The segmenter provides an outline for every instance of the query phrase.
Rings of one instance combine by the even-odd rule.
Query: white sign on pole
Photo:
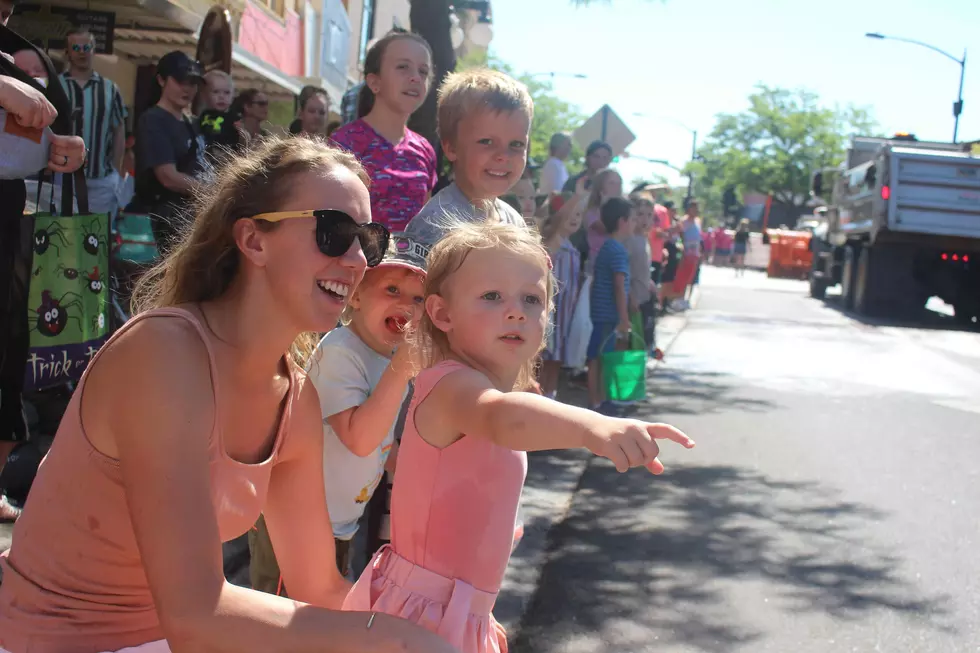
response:
[[[608,105],[604,105],[591,117],[573,133],[574,140],[585,150],[592,141],[603,140],[611,146],[613,157],[623,153],[636,137],[623,121]],[[605,121],[605,129],[602,128]]]

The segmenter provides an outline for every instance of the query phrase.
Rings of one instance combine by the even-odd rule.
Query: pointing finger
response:
[[[665,439],[673,441],[689,449],[695,447],[695,442],[684,433],[672,426],[665,424],[648,424],[647,431],[651,438],[658,439]]]

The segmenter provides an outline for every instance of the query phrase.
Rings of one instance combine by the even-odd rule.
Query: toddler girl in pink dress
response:
[[[464,653],[506,652],[506,635],[491,613],[512,548],[515,523],[527,466],[526,451],[582,447],[614,461],[619,472],[643,465],[655,474],[662,471],[656,439],[669,439],[691,448],[695,443],[671,426],[607,417],[519,390],[531,386],[535,358],[543,346],[554,289],[549,257],[536,234],[507,224],[461,224],[431,250],[425,290],[425,309],[414,336],[422,366],[405,422],[392,499],[392,542],[376,554],[345,601],[344,609],[380,612],[405,618],[435,632]]]

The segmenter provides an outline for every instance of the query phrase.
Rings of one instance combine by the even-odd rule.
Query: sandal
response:
[[[10,503],[5,495],[0,495],[0,523],[4,523],[15,522],[21,514],[22,510],[14,506]]]

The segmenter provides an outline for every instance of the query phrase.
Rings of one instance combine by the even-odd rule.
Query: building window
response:
[[[367,51],[367,45],[374,36],[374,21],[376,0],[364,0],[362,11],[358,58],[360,63],[364,62]]]
[[[254,0],[259,4],[265,6],[266,8],[277,16],[284,17],[286,12],[286,4],[287,0]]]

